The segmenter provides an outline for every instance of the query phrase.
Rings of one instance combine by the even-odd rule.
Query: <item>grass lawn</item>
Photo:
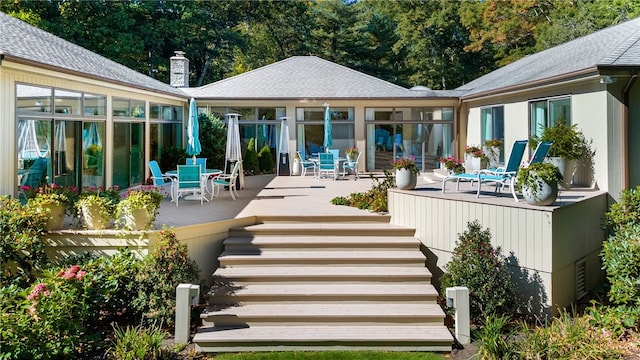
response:
[[[208,354],[208,359],[221,360],[241,360],[245,359],[258,360],[285,360],[294,359],[298,360],[302,359],[307,360],[442,360],[443,356],[437,355],[433,353],[413,352],[392,352],[370,351],[338,351],[308,352],[297,351],[295,352],[267,352],[245,353],[234,353]]]

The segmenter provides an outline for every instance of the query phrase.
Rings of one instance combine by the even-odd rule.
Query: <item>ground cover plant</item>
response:
[[[374,182],[371,189],[363,193],[353,193],[346,197],[339,196],[332,199],[331,203],[335,205],[344,205],[369,210],[375,212],[388,212],[388,202],[387,189],[395,187],[395,177],[388,171],[384,169],[384,179],[381,180],[370,175]]]

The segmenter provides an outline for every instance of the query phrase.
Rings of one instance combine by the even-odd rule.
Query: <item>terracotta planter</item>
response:
[[[66,207],[63,205],[50,205],[50,213],[49,218],[45,225],[46,229],[50,231],[55,230],[59,230],[63,228],[65,216]]]
[[[85,224],[88,229],[96,230],[100,230],[109,228],[111,224],[111,217],[107,215],[102,214],[101,207],[98,205],[93,204],[91,205],[87,205],[82,207],[82,212]]]
[[[396,185],[397,189],[407,190],[414,189],[416,185],[417,181],[417,174],[409,170],[405,169],[396,169],[395,175]]]
[[[527,204],[541,206],[548,205],[552,205],[557,198],[558,192],[558,185],[556,182],[548,183],[539,178],[535,180],[535,186],[529,186],[525,184],[522,185],[522,194],[524,199]],[[531,171],[531,176],[535,176],[535,172]]]

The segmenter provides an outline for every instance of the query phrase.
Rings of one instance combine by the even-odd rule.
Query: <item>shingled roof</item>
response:
[[[45,31],[39,29],[20,20],[0,12],[0,53],[8,60],[29,64],[58,71],[79,74],[83,76],[126,85],[151,91],[165,93],[186,98],[186,94],[180,90],[115,62]]]
[[[314,56],[294,56],[278,62],[229,78],[197,88],[183,89],[194,98],[205,99],[353,99],[373,99],[443,97],[455,97],[460,93],[453,91],[411,90]]]
[[[525,57],[455,89],[466,92],[464,99],[484,94],[497,93],[511,89],[530,86],[535,83],[592,72],[596,74],[600,70],[604,69],[633,67],[637,71],[640,67],[640,17],[633,19],[579,38],[543,51]]]

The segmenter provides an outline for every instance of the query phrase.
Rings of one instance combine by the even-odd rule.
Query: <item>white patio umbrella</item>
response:
[[[280,174],[282,170],[283,175],[290,175],[289,162],[289,130],[288,126],[287,117],[281,117],[281,127],[279,147],[279,154],[277,170],[277,175],[281,175]]]
[[[227,132],[227,139],[225,157],[225,162],[236,162],[242,160],[241,145],[240,133],[239,129],[238,118],[241,114],[230,113],[224,115],[228,117]],[[239,180],[240,189],[244,189],[244,175],[242,163],[239,169]],[[225,173],[229,173],[231,169],[229,171],[225,171]]]

